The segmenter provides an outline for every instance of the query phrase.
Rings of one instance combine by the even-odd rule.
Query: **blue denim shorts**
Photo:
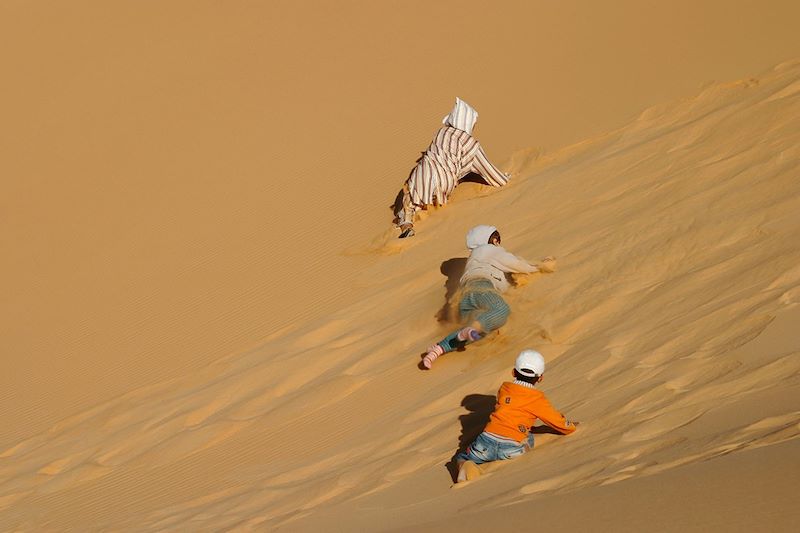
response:
[[[528,434],[528,438],[520,443],[512,439],[503,437],[486,432],[482,432],[466,450],[457,454],[456,460],[468,460],[478,464],[493,461],[511,459],[520,455],[533,448],[534,442],[534,434]]]

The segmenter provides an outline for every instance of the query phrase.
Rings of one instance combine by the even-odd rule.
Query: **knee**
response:
[[[498,305],[484,316],[483,325],[486,332],[498,329],[507,323],[507,321],[510,314],[510,307],[504,302]]]
[[[507,321],[509,314],[510,316],[511,309],[509,305],[504,301],[499,305],[498,306],[498,313],[502,318],[503,324]]]

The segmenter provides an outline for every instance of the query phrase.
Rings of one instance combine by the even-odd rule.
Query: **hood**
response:
[[[488,225],[478,225],[469,230],[466,237],[466,245],[469,250],[472,250],[480,246],[488,243],[490,237],[497,229],[496,227]]]
[[[456,102],[454,107],[450,113],[443,118],[442,123],[464,131],[471,135],[475,124],[478,118],[478,112],[468,104],[459,98],[456,98]]]

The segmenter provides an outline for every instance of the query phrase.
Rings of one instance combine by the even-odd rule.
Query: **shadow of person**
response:
[[[467,409],[468,413],[462,415],[458,418],[461,424],[461,434],[459,438],[459,445],[457,450],[453,457],[445,466],[448,470],[454,482],[456,481],[458,474],[458,466],[455,460],[455,455],[465,450],[483,430],[486,425],[489,421],[490,416],[494,409],[497,397],[493,395],[473,394],[465,396],[460,405]]]
[[[436,317],[439,322],[451,322],[458,319],[456,307],[459,303],[455,301],[455,296],[459,288],[459,283],[465,269],[467,258],[452,258],[445,261],[441,264],[440,271],[446,278],[445,285],[446,292],[445,297],[445,301],[441,309],[436,313]]]
[[[544,424],[531,428],[530,433],[537,435],[546,434],[561,435],[562,433]]]
[[[466,175],[458,180],[459,183],[474,183],[484,185],[490,185],[485,178],[483,178],[479,173],[471,172]]]

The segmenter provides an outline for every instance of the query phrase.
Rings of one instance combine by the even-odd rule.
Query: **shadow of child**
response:
[[[453,258],[445,261],[441,264],[440,271],[446,277],[445,286],[446,291],[445,298],[445,302],[441,309],[436,313],[436,317],[439,322],[452,322],[458,320],[456,305],[458,305],[455,296],[459,288],[461,276],[463,275],[467,260],[467,258]]]
[[[456,481],[458,474],[458,466],[455,461],[455,455],[465,450],[483,430],[489,420],[490,416],[494,409],[497,397],[493,395],[473,394],[465,396],[460,405],[467,409],[468,413],[462,415],[458,418],[461,424],[461,434],[459,438],[459,445],[457,450],[453,457],[445,466],[448,470],[454,482]]]

